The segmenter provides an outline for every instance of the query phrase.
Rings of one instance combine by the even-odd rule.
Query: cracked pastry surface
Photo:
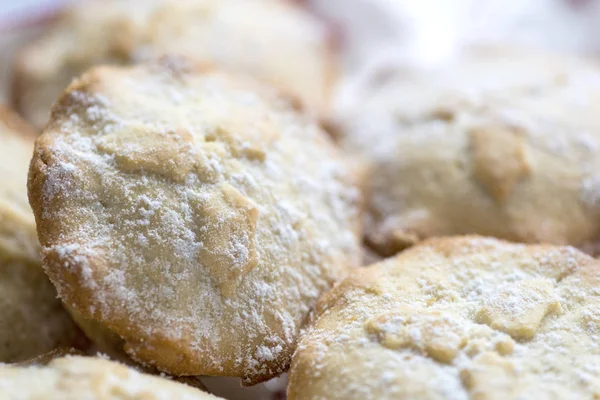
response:
[[[101,67],[93,69],[72,84],[53,108],[52,118],[37,143],[30,171],[29,196],[36,218],[42,248],[43,264],[62,299],[85,319],[91,319],[122,337],[126,352],[137,361],[175,375],[212,375],[239,376],[251,384],[278,374],[288,366],[301,324],[318,297],[360,260],[360,196],[356,170],[312,119],[300,113],[273,89],[246,78],[190,66],[181,60],[169,59],[157,64],[129,68]]]
[[[479,399],[590,399],[600,396],[600,349],[598,342],[600,315],[600,266],[597,261],[572,247],[514,244],[495,239],[478,237],[453,237],[428,240],[394,257],[364,269],[357,270],[319,300],[314,321],[302,338],[294,356],[289,377],[288,396],[289,400],[308,399]]]
[[[296,96],[317,112],[325,114],[329,99],[329,93],[337,75],[332,45],[325,27],[312,16],[291,2],[279,0],[248,1],[244,0],[113,0],[90,2],[74,6],[60,18],[50,33],[22,51],[15,64],[12,93],[13,105],[25,118],[41,129],[48,120],[50,107],[72,80],[92,66],[104,64],[125,65],[150,60],[168,54],[182,55],[225,68],[251,74],[269,81]]]
[[[79,334],[74,324],[56,297],[56,291],[41,268],[39,256],[39,248],[33,215],[27,201],[27,173],[37,133],[9,110],[0,105],[0,176],[2,180],[0,189],[0,362],[17,362],[44,353],[61,345],[73,345],[78,339]]]
[[[369,244],[382,255],[391,255],[428,237],[464,234],[479,234],[519,242],[573,245],[595,254],[600,231],[600,175],[600,123],[594,112],[600,99],[600,69],[594,64],[579,60],[505,52],[490,52],[475,55],[444,71],[416,73],[403,72],[392,78],[342,123],[342,144],[347,149],[365,157],[371,164],[367,187],[369,193],[366,232]]]
[[[52,400],[167,400],[215,400],[219,398],[186,385],[162,378],[141,373],[118,363],[99,358],[75,356],[68,356],[50,361],[47,365],[18,366],[0,365],[0,393],[8,399],[19,400],[47,399]]]

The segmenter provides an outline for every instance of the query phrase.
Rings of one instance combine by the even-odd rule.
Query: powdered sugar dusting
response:
[[[334,288],[319,309],[312,327],[305,334],[295,354],[290,376],[289,398],[341,398],[356,397],[389,399],[406,398],[435,398],[468,399],[501,393],[520,398],[555,397],[566,398],[588,398],[597,392],[600,381],[594,373],[600,353],[597,325],[600,301],[596,288],[600,275],[594,260],[571,248],[515,245],[495,240],[466,237],[431,240],[362,271],[358,271]]]
[[[52,138],[50,146],[41,150],[51,157],[44,170],[42,219],[56,228],[46,236],[44,254],[63,261],[67,253],[81,271],[72,271],[83,287],[99,287],[88,295],[91,308],[78,311],[111,324],[111,328],[132,342],[127,351],[136,359],[153,364],[165,339],[192,361],[182,366],[177,360],[156,366],[172,373],[234,375],[259,379],[280,373],[295,344],[300,326],[318,296],[358,261],[360,247],[357,235],[359,194],[350,168],[314,123],[294,111],[270,89],[214,72],[197,75],[159,65],[126,70],[102,68],[87,75],[63,100],[66,110],[57,115],[56,129],[45,133]],[[54,264],[45,266],[59,283],[67,267]],[[60,292],[76,308],[83,307],[69,296],[73,288],[65,285]],[[122,323],[134,327],[135,331],[115,328]]]

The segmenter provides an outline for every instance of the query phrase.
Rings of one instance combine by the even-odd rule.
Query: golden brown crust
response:
[[[29,175],[29,194],[43,248],[43,263],[61,298],[85,318],[96,321],[125,340],[124,350],[135,360],[175,375],[227,375],[244,377],[247,383],[261,382],[286,369],[301,325],[318,294],[344,275],[348,267],[359,263],[360,251],[360,171],[341,155],[316,124],[270,88],[244,78],[235,78],[221,72],[187,66],[171,59],[160,64],[133,68],[99,67],[74,82],[52,110],[51,119],[37,144]]]

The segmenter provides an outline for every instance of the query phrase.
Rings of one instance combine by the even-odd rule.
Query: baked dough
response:
[[[342,143],[345,148],[364,157],[371,162],[370,175],[367,180],[368,212],[366,227],[368,243],[382,255],[391,255],[428,237],[464,234],[479,234],[519,242],[573,245],[595,254],[600,232],[600,122],[595,111],[600,103],[600,68],[583,60],[497,51],[480,52],[444,71],[398,73],[370,96],[363,106],[342,122]]]
[[[359,172],[338,150],[312,119],[296,111],[277,91],[251,80],[212,70],[192,67],[180,59],[165,59],[162,63],[129,68],[101,67],[91,70],[71,85],[53,108],[51,120],[38,141],[30,169],[29,192],[37,223],[45,269],[56,286],[60,297],[85,319],[91,319],[123,338],[126,352],[137,361],[174,375],[209,375],[242,377],[249,384],[280,374],[289,363],[301,325],[319,295],[361,261]]]
[[[299,98],[319,113],[326,113],[330,91],[337,74],[332,44],[325,26],[292,2],[277,0],[250,1],[246,0],[104,0],[76,4],[58,20],[55,26],[38,41],[23,50],[15,62],[12,95],[14,106],[28,120],[40,128],[45,125],[52,104],[72,79],[94,65],[105,64],[123,65],[151,59],[167,54],[185,55],[206,63],[255,75],[271,82]]]
[[[123,365],[100,358],[72,356],[51,360],[47,366],[34,365],[26,367],[16,366],[0,365],[0,391],[2,398],[14,400],[34,400],[38,399],[59,400],[153,400],[163,399],[184,400],[215,400],[219,398],[183,384],[171,381],[167,379],[143,374]]]
[[[329,399],[438,399],[442,400],[493,399],[591,399],[600,396],[598,332],[600,328],[600,266],[597,261],[571,247],[513,244],[495,239],[475,237],[453,237],[428,240],[396,256],[368,268],[357,270],[318,302],[315,321],[302,338],[294,357],[289,377],[288,400]]]
[[[142,372],[152,375],[157,375],[161,372],[152,367],[143,366],[131,359],[124,350],[125,342],[120,336],[93,319],[87,319],[73,309],[67,307],[67,309],[73,319],[86,336],[93,344],[93,350],[98,354],[109,357],[110,359],[132,367]],[[170,376],[169,378],[174,380],[205,391],[208,391],[200,376]]]
[[[6,108],[0,106],[0,176],[2,180],[0,187],[0,362],[17,362],[39,355],[62,345],[69,346],[82,339],[74,324],[56,297],[56,291],[41,268],[39,257],[39,248],[33,215],[27,201],[26,186],[29,161],[33,152],[34,139],[38,134]]]

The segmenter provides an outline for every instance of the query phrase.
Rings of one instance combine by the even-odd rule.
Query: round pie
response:
[[[0,365],[0,392],[6,399],[23,400],[45,399],[50,400],[138,400],[159,399],[190,400],[217,400],[217,397],[180,383],[175,382],[164,378],[143,374],[123,365],[100,358],[73,356],[68,356],[63,358],[57,358],[51,361],[46,365],[18,366]]]
[[[359,169],[342,155],[316,123],[268,85],[210,69],[194,67],[180,59],[165,59],[160,63],[129,68],[97,67],[72,83],[54,107],[50,121],[37,143],[29,175],[29,193],[42,245],[43,265],[64,302],[81,316],[118,335],[124,342],[124,349],[134,360],[174,375],[211,375],[243,377],[247,383],[262,381],[280,373],[288,366],[301,326],[319,296],[361,259]]]
[[[224,68],[251,74],[269,81],[296,96],[318,113],[325,113],[329,101],[328,97],[336,75],[335,57],[329,35],[324,25],[299,6],[288,1],[274,0],[249,1],[245,0],[107,0],[93,2],[77,3],[61,16],[53,28],[39,40],[23,50],[15,62],[12,95],[14,107],[28,120],[40,128],[47,122],[52,104],[72,80],[92,66],[102,64],[125,65],[153,59],[168,54],[184,55],[205,63],[211,63]]]
[[[428,237],[468,234],[491,236],[518,242],[573,245],[595,254],[600,233],[600,123],[595,112],[600,101],[600,68],[582,60],[496,52],[479,53],[443,72],[399,73],[374,93],[342,123],[342,143],[345,148],[366,158],[371,168],[367,181],[368,205],[366,232],[368,244],[382,255],[391,255]]]
[[[57,298],[56,291],[41,268],[39,256],[39,248],[33,215],[27,201],[27,172],[37,133],[6,108],[0,106],[0,175],[3,181],[0,190],[0,362],[18,362],[44,353],[62,345],[67,346],[77,344],[84,345],[81,335]]]
[[[318,304],[314,322],[302,338],[294,357],[289,377],[288,396],[289,400],[310,399],[457,399],[591,399],[600,396],[600,348],[597,341],[600,328],[600,266],[597,261],[571,247],[513,244],[496,239],[476,237],[455,237],[428,240],[378,264],[356,271],[323,297]]]

